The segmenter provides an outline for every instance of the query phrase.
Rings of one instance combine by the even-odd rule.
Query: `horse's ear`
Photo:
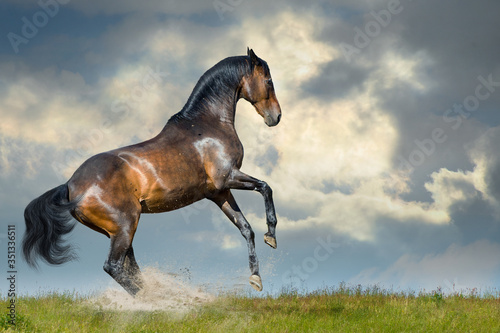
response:
[[[250,58],[251,60],[252,66],[256,66],[260,64],[260,62],[258,58],[252,49],[249,49],[247,46],[247,54]]]

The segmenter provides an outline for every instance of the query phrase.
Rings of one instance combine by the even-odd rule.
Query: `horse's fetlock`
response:
[[[111,262],[107,261],[104,265],[103,268],[105,272],[112,276],[114,276],[119,275],[122,271],[123,273],[123,268],[116,263]]]

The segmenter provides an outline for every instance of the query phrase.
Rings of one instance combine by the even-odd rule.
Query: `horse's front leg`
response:
[[[240,210],[230,191],[231,190],[226,190],[211,198],[210,199],[215,202],[236,227],[238,228],[248,244],[249,262],[251,273],[249,281],[252,287],[258,291],[263,291],[262,282],[259,273],[259,266],[254,243],[254,233],[251,227]]]
[[[277,221],[274,204],[272,196],[272,190],[266,182],[259,180],[244,173],[237,169],[233,169],[229,180],[227,184],[228,188],[232,189],[249,190],[255,190],[262,194],[265,204],[266,216],[266,220],[268,228],[268,232],[264,236],[264,242],[276,250],[277,245],[275,233]]]

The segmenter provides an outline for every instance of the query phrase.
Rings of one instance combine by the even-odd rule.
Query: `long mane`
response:
[[[208,108],[215,105],[226,105],[231,108],[233,103],[235,90],[244,75],[250,74],[252,70],[250,58],[247,56],[237,56],[224,59],[205,72],[198,81],[182,110],[170,118],[169,122],[177,122],[184,119],[191,120]]]

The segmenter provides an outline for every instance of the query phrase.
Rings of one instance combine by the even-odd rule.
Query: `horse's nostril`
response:
[[[277,123],[279,123],[281,119],[281,114],[279,114],[277,118]]]

